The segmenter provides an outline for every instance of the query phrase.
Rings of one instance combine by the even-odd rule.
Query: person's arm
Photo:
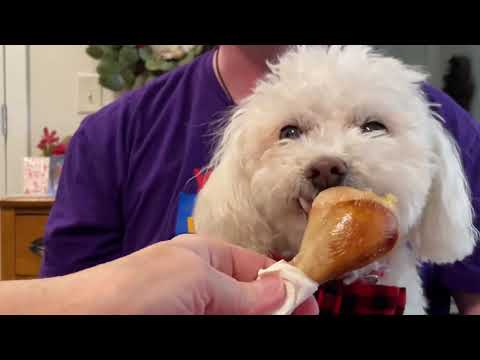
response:
[[[480,231],[480,123],[444,93],[428,86],[430,97],[430,102],[441,104],[439,112],[445,121],[446,126],[457,142],[461,153],[462,161],[471,191],[472,204],[475,214],[475,226]],[[478,242],[474,253],[466,259],[455,263],[437,267],[436,271],[441,286],[447,289],[456,302],[457,307],[461,314],[480,314],[480,242]]]
[[[440,280],[443,285],[448,288],[455,302],[460,314],[467,315],[480,315],[480,244],[477,243],[477,246],[473,254],[463,261],[441,267],[438,271],[440,272]],[[478,202],[474,201],[474,205]]]
[[[459,292],[453,294],[456,304],[461,314],[466,315],[480,315],[480,294],[476,293],[463,293]]]
[[[45,255],[43,259],[40,275],[46,277],[63,275],[84,269],[114,259],[120,255],[122,236],[122,211],[123,177],[128,165],[126,155],[127,140],[124,135],[127,131],[129,112],[126,99],[113,104],[86,118],[71,140],[67,152],[54,205],[51,211],[44,236]]]
[[[472,255],[460,262],[454,264],[441,267],[440,274],[441,283],[450,291],[460,313],[464,315],[480,315],[480,238],[478,238],[476,247]],[[472,205],[475,212],[475,226],[480,231],[480,149],[476,143],[469,149],[464,149],[464,162],[472,194]],[[470,118],[469,121],[476,121]]]
[[[8,281],[0,283],[0,314],[172,314],[181,315],[226,314],[236,315],[249,314],[267,314],[282,305],[285,295],[284,283],[279,277],[271,276],[256,280],[259,269],[270,266],[274,261],[260,254],[225,243],[208,241],[195,235],[185,235],[167,242],[153,245],[123,258],[69,275],[38,280]],[[295,311],[299,315],[319,314],[315,299],[311,297]]]

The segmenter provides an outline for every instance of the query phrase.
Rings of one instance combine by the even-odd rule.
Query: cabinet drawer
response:
[[[34,277],[38,276],[41,263],[41,257],[37,254],[33,253],[30,248],[33,241],[43,237],[46,223],[48,219],[48,215],[24,215],[17,214],[15,222],[15,273],[20,276]]]

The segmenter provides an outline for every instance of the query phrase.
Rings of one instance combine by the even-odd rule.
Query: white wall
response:
[[[440,45],[377,45],[377,47],[385,51],[388,55],[396,57],[412,65],[419,65],[430,74],[429,82],[436,87],[442,87],[442,72],[444,71],[443,60],[441,56],[442,51]]]
[[[77,113],[77,73],[95,73],[96,61],[88,56],[85,51],[86,45],[30,45],[31,103],[31,133],[32,155],[40,155],[40,151],[36,147],[42,135],[43,128],[47,126],[50,130],[55,129],[62,138],[75,132],[85,115]],[[111,98],[111,94],[106,95]]]
[[[44,126],[57,130],[61,136],[71,135],[78,127],[85,115],[77,113],[77,74],[81,72],[95,73],[96,61],[88,57],[85,51],[86,45],[30,45],[31,106],[31,139],[32,155],[38,155],[39,151],[35,149]],[[447,68],[448,59],[455,53],[462,53],[471,56],[474,66],[474,73],[478,88],[473,105],[473,114],[480,119],[480,46],[474,45],[377,45],[393,55],[397,56],[410,63],[424,65],[432,75],[430,81],[435,86],[441,88],[443,84],[443,76]],[[108,102],[112,97],[111,93],[107,92]]]
[[[6,196],[6,189],[5,185],[6,181],[6,169],[5,165],[6,147],[5,141],[1,128],[2,126],[1,121],[0,117],[0,197]],[[3,58],[5,45],[0,45],[0,104],[4,104],[4,60]]]
[[[8,107],[8,134],[6,144],[6,169],[6,185],[7,195],[16,195],[22,192],[23,159],[27,154],[28,117],[27,84],[27,46],[23,45],[5,45],[5,57],[4,59],[6,71],[5,75],[6,83],[6,103]]]
[[[378,45],[379,48],[383,49],[390,55],[397,57],[411,64],[424,66],[431,76],[429,82],[436,87],[442,89],[444,85],[443,81],[443,77],[448,70],[448,61],[454,55],[465,55],[471,58],[472,63],[474,80],[476,85],[476,89],[472,105],[472,114],[478,120],[480,120],[480,45]]]
[[[444,66],[444,74],[447,70],[448,64],[448,60],[454,55],[463,55],[467,56],[471,59],[472,65],[473,77],[476,85],[475,94],[472,103],[472,113],[477,120],[480,120],[480,45],[441,45],[441,60]]]
[[[95,73],[96,62],[85,53],[86,45],[1,45],[5,51],[5,57],[1,60],[5,63],[6,101],[8,108],[8,137],[5,149],[1,146],[4,142],[2,137],[0,143],[1,148],[0,155],[3,159],[0,163],[0,196],[7,195],[16,195],[22,193],[23,157],[28,156],[36,156],[41,154],[36,147],[45,126],[56,130],[61,137],[74,134],[85,114],[79,114],[77,109],[78,73]],[[113,94],[108,91],[102,91],[104,105],[114,99]],[[7,160],[4,164],[4,154]]]

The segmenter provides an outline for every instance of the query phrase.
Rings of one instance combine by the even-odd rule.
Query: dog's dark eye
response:
[[[302,133],[300,129],[298,127],[294,126],[287,126],[283,128],[282,128],[280,132],[280,140],[285,139],[295,139],[300,137]]]
[[[361,128],[362,132],[365,133],[369,133],[377,131],[381,131],[385,132],[388,131],[386,127],[381,123],[377,121],[368,121],[362,125]]]

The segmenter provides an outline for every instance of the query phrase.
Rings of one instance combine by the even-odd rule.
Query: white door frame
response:
[[[0,45],[0,113],[0,177],[0,197],[4,197],[6,194],[6,147],[4,129],[4,121],[6,121],[3,116],[6,116],[5,107],[6,102],[4,89],[5,87],[5,79],[4,75],[5,71],[4,61],[5,45]]]
[[[28,45],[4,45],[5,81],[6,86],[5,93],[8,117],[8,129],[6,141],[6,179],[6,195],[9,196],[22,194],[23,188],[23,158],[29,155],[29,135],[30,131],[29,120],[29,73],[28,69],[29,63],[28,59],[29,53],[29,49]]]

